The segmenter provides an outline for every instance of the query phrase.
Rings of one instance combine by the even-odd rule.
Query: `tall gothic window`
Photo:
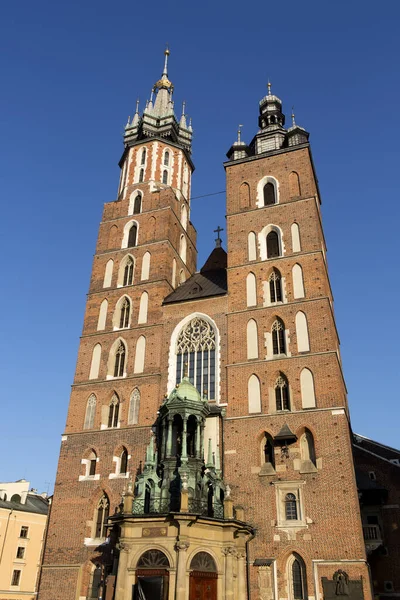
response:
[[[125,297],[122,302],[120,310],[120,320],[119,327],[122,328],[127,328],[129,325],[130,309],[131,307],[129,299]]]
[[[166,151],[164,155],[164,164],[165,166],[169,166],[169,163],[170,155],[169,151]]]
[[[120,474],[125,474],[127,473],[128,457],[128,453],[125,447],[120,458]]]
[[[298,520],[297,501],[295,494],[291,493],[287,493],[285,497],[285,516],[286,520]]]
[[[264,206],[272,205],[276,203],[275,193],[275,189],[274,185],[270,182],[269,182],[264,186],[263,190]]]
[[[141,195],[139,194],[136,195],[134,202],[133,214],[139,214],[141,211],[141,201],[142,203]]]
[[[126,352],[125,351],[125,345],[121,342],[120,342],[116,352],[115,354],[114,373],[114,377],[122,377],[124,373],[125,357]]]
[[[144,165],[146,160],[146,149],[143,149],[141,157],[141,165]]]
[[[278,319],[272,324],[272,338],[273,354],[275,355],[286,354],[285,339],[285,331],[283,322]]]
[[[293,596],[294,600],[304,600],[304,587],[303,570],[299,560],[297,558],[293,561],[292,568],[292,582]]]
[[[96,523],[95,534],[95,538],[102,538],[106,537],[107,533],[107,529],[106,528],[107,522],[109,515],[109,499],[105,493],[100,499],[98,504],[97,511]]]
[[[128,424],[137,424],[138,420],[140,404],[140,392],[138,388],[135,388],[131,395],[129,408],[128,419]]]
[[[280,255],[280,250],[279,237],[277,232],[273,230],[267,234],[266,242],[267,250],[267,257],[268,259],[281,256]]]
[[[290,410],[290,404],[288,384],[287,380],[284,376],[280,375],[275,383],[275,387],[276,409],[277,411],[286,410]]]
[[[277,269],[273,269],[273,270],[269,278],[269,282],[270,298],[271,303],[280,302],[282,301],[282,293],[281,274]]]
[[[274,469],[275,467],[275,460],[274,443],[273,439],[269,434],[265,433],[264,455],[264,461],[266,464],[270,463]]]
[[[130,229],[129,231],[128,242],[128,247],[132,247],[136,246],[137,238],[137,225],[135,224],[133,224]]]
[[[109,406],[108,425],[109,428],[117,427],[118,425],[119,409],[119,400],[118,395],[114,394],[111,401]]]
[[[203,318],[195,317],[188,323],[184,327],[178,337],[176,349],[177,358],[176,379],[176,383],[180,382],[184,376],[188,375],[191,382],[197,389],[201,395],[210,399],[215,399],[216,389],[216,359],[215,355],[216,351],[216,345],[215,332],[211,324]]]
[[[163,173],[162,182],[163,184],[167,184],[168,182],[168,174],[167,170],[164,170]]]
[[[140,169],[139,178],[139,183],[143,182],[144,178],[144,169],[142,168]]]
[[[133,281],[134,266],[134,262],[132,258],[128,256],[128,258],[125,265],[124,271],[123,282],[123,286],[132,285]]]
[[[96,406],[96,396],[93,394],[91,394],[87,402],[87,404],[84,425],[84,429],[90,429],[94,427],[94,422]]]

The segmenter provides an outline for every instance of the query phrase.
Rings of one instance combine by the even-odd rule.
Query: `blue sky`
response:
[[[246,142],[256,133],[259,99],[265,95],[268,77],[274,91],[283,101],[287,119],[294,104],[297,122],[308,130],[320,185],[331,280],[354,431],[398,447],[399,395],[396,376],[399,368],[398,267],[399,210],[398,171],[399,108],[398,32],[399,2],[355,2],[287,1],[275,6],[259,0],[248,2],[139,2],[93,0],[61,2],[17,0],[0,4],[0,161],[2,278],[0,356],[2,371],[2,419],[0,427],[1,482],[25,477],[41,490],[52,489],[74,370],[94,249],[103,203],[115,199],[124,125],[139,96],[142,108],[162,70],[164,43],[168,42],[171,50],[169,75],[174,84],[176,107],[185,99],[195,132],[193,158],[196,166],[192,194],[197,196],[225,190],[223,160],[242,122]],[[199,266],[213,247],[214,227],[224,224],[224,195],[193,200],[192,220],[198,230]]]

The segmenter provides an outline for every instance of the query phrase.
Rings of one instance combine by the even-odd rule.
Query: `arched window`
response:
[[[248,273],[246,280],[246,293],[247,307],[256,306],[257,304],[257,299],[256,278],[254,273]]]
[[[302,408],[314,408],[316,405],[315,393],[314,384],[314,380],[312,372],[308,368],[303,368],[300,374],[300,381],[302,404]]]
[[[102,573],[101,567],[98,563],[94,569],[91,576],[91,581],[89,593],[89,597],[88,595],[89,600],[97,600],[99,595],[99,591],[101,583]]]
[[[295,264],[292,269],[293,291],[294,299],[303,298],[305,295],[302,269],[299,264]]]
[[[139,174],[139,183],[142,183],[144,179],[144,170],[145,169],[141,168]]]
[[[167,556],[162,552],[158,550],[148,550],[142,554],[138,561],[137,565],[137,569],[156,569],[169,568],[170,565]]]
[[[101,303],[100,307],[97,326],[97,331],[100,331],[105,329],[107,314],[108,306],[108,302],[105,298]]]
[[[267,253],[267,259],[278,257],[280,256],[280,250],[279,235],[275,230],[271,230],[267,235],[266,241]]]
[[[248,407],[249,413],[261,413],[261,389],[260,382],[258,378],[255,374],[252,374],[248,381]]]
[[[129,255],[128,257],[125,264],[123,278],[123,286],[125,286],[132,285],[133,281],[134,271],[134,260]]]
[[[112,282],[112,278],[114,262],[111,258],[107,263],[106,265],[103,283],[103,288],[110,287]]]
[[[186,263],[186,258],[187,244],[186,239],[184,234],[181,234],[180,239],[180,256],[183,262]]]
[[[101,356],[101,346],[100,344],[96,344],[93,349],[92,356],[91,366],[90,368],[89,379],[96,379],[99,377],[99,373]]]
[[[252,261],[257,259],[256,240],[256,236],[255,232],[251,231],[248,235],[248,261]]]
[[[247,324],[247,356],[248,360],[253,359],[258,359],[258,335],[257,324],[254,319],[250,319]]]
[[[141,295],[140,300],[139,309],[138,324],[142,324],[147,323],[148,303],[148,294],[145,290]]]
[[[249,184],[245,182],[241,184],[239,191],[239,207],[242,208],[248,208],[250,205],[250,189]]]
[[[175,288],[176,286],[176,273],[177,265],[175,257],[173,260],[172,267],[172,287]]]
[[[141,165],[144,165],[146,160],[146,150],[145,147],[142,151],[141,158]]]
[[[93,477],[96,473],[97,460],[97,456],[95,452],[93,451],[92,451],[89,456],[88,472],[88,476]]]
[[[90,429],[94,427],[94,422],[96,406],[97,401],[96,400],[96,396],[93,394],[91,394],[87,402],[85,418],[84,423],[84,429]]]
[[[271,303],[282,302],[282,286],[281,273],[276,269],[274,269],[269,277],[269,283],[270,301]]]
[[[185,205],[183,203],[181,210],[181,222],[184,229],[186,230],[187,226],[187,209]]]
[[[289,597],[290,600],[305,600],[308,596],[306,582],[306,572],[304,562],[299,555],[294,554],[289,558],[288,565],[288,578],[290,583],[289,588],[290,592]]]
[[[286,520],[298,520],[297,499],[294,493],[288,493],[285,497],[285,516]]]
[[[267,206],[272,205],[276,203],[275,187],[271,182],[267,182],[263,189],[263,192],[264,206]]]
[[[142,199],[140,194],[137,194],[134,201],[133,214],[137,214],[141,213],[141,211]]]
[[[149,279],[150,267],[151,256],[150,252],[147,251],[144,255],[142,260],[141,279],[142,281],[147,280]]]
[[[120,329],[129,327],[130,314],[131,308],[131,304],[129,299],[125,296],[122,301],[120,305],[120,312],[119,327]]]
[[[166,170],[163,171],[162,182],[164,184],[168,184],[168,171]]]
[[[300,252],[301,250],[300,237],[300,233],[299,226],[297,223],[293,223],[291,226],[292,247],[292,252]]]
[[[132,247],[136,246],[137,240],[137,226],[134,222],[131,227],[129,231],[127,247]]]
[[[108,423],[108,428],[114,428],[118,426],[119,411],[119,407],[120,403],[117,394],[114,393],[109,406]]]
[[[120,342],[115,353],[114,372],[114,377],[122,377],[124,374],[124,370],[126,351],[124,343],[121,340]]]
[[[275,388],[276,410],[279,411],[286,410],[290,410],[289,386],[286,378],[281,374],[277,379],[275,383]]]
[[[187,373],[191,382],[197,389],[202,397],[206,397],[211,400],[215,400],[216,394],[216,336],[214,328],[209,321],[199,317],[194,317],[183,328],[178,337],[176,345],[176,353],[177,357],[176,368],[176,383],[180,383],[182,379]]]
[[[132,393],[130,399],[128,418],[128,425],[138,424],[138,420],[140,404],[140,392],[138,388],[135,388]]]
[[[285,333],[285,328],[283,323],[279,318],[272,324],[272,343],[273,355],[277,355],[286,354]]]
[[[107,535],[107,529],[106,527],[109,515],[109,511],[110,505],[109,501],[108,496],[104,493],[100,499],[97,508],[96,522],[95,531],[95,538],[105,538]]]
[[[166,150],[164,156],[164,164],[165,166],[169,166],[170,158],[170,154],[168,150]]]
[[[146,339],[144,336],[140,336],[137,341],[136,348],[134,367],[134,373],[142,373],[144,370],[145,357],[146,343]]]
[[[298,173],[294,171],[292,171],[289,176],[289,194],[291,198],[300,196],[301,195],[300,188],[300,181]]]
[[[310,461],[315,467],[316,461],[314,441],[312,433],[306,428],[303,434],[300,439],[300,445],[301,459],[304,463]]]
[[[210,572],[217,573],[217,568],[215,562],[213,558],[208,552],[200,551],[193,557],[190,566],[190,570],[200,572]]]
[[[127,473],[128,459],[128,452],[125,447],[121,453],[120,462],[120,474],[125,474]]]
[[[264,463],[266,464],[270,464],[274,469],[275,467],[275,460],[274,443],[273,439],[270,434],[266,433],[265,434],[265,440],[264,444],[263,453]]]
[[[296,328],[297,348],[298,352],[307,352],[310,350],[308,329],[307,320],[305,313],[301,311],[296,313],[295,322]]]

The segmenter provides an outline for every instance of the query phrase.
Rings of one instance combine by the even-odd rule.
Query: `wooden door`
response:
[[[206,573],[192,572],[190,576],[190,591],[189,600],[217,600],[217,575],[212,573]]]

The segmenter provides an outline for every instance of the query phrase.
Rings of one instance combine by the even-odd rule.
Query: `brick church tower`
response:
[[[342,596],[370,600],[371,594],[354,472],[348,410],[328,275],[319,194],[306,130],[294,124],[286,130],[281,100],[270,93],[260,101],[259,130],[248,146],[239,138],[230,148],[225,166],[227,181],[227,253],[219,241],[200,271],[196,271],[196,232],[190,221],[191,153],[192,130],[184,111],[179,121],[175,116],[166,53],[164,70],[142,115],[138,110],[126,126],[118,198],[105,205],[96,250],[75,377],[61,450],[39,589],[39,600],[132,600],[246,600],[306,600]]]

